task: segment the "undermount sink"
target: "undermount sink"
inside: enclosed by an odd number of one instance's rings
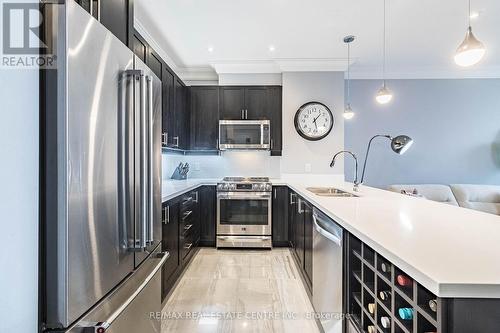
[[[353,194],[336,188],[330,187],[308,187],[307,190],[319,196],[338,197],[357,197],[357,196]]]

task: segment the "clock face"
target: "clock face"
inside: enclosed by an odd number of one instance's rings
[[[333,127],[334,121],[332,112],[330,111],[328,107],[321,103],[315,102],[309,102],[300,107],[295,116],[294,122],[297,132],[305,139],[313,141],[321,140],[329,134]]]

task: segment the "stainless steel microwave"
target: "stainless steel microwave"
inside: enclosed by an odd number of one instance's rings
[[[219,150],[270,150],[270,120],[219,120]]]

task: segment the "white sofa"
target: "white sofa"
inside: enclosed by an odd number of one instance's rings
[[[500,215],[500,186],[490,185],[480,185],[458,184],[447,185],[433,184],[420,184],[416,185],[390,185],[387,190],[400,193],[411,193],[415,192],[419,195],[427,199],[448,204],[476,210],[498,215]]]

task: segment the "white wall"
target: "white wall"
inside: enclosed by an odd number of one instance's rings
[[[2,249],[0,253],[0,265],[2,269],[0,275],[0,332],[36,332],[37,327],[38,277],[38,186],[39,140],[38,71],[25,69],[0,69],[0,157],[0,227],[2,231]]]
[[[281,174],[301,174],[305,173],[320,174],[343,174],[343,162],[339,161],[333,170],[329,166],[332,156],[344,147],[344,120],[343,116],[344,98],[344,72],[285,72],[283,76],[283,155],[281,159]],[[295,130],[294,121],[294,116],[300,106],[311,101],[321,102],[329,107],[334,116],[335,123],[332,132],[324,139],[316,142],[304,140]],[[310,164],[310,171],[306,171],[306,164]]]
[[[258,73],[254,74],[219,74],[219,85],[282,85],[282,74],[277,74],[273,73],[267,74],[261,74]]]

